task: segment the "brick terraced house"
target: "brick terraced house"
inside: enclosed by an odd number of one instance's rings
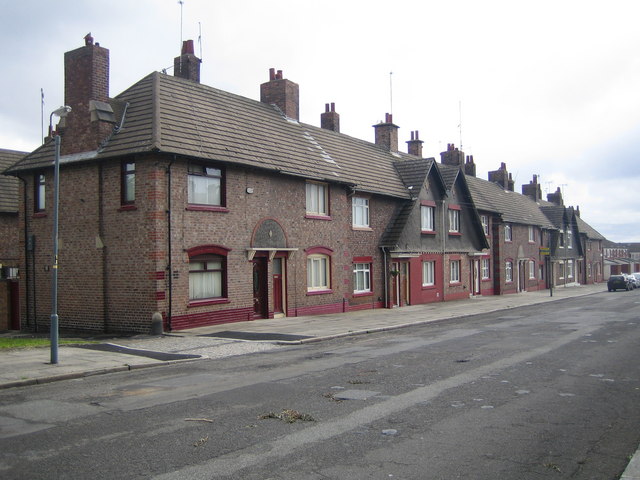
[[[19,179],[0,175],[0,331],[20,328],[19,313],[19,286],[18,281],[20,262],[20,252],[19,248],[20,236],[19,219],[18,215],[19,209]],[[27,153],[17,151],[0,149],[0,172],[19,161]]]
[[[174,75],[153,72],[112,99],[109,95],[109,52],[87,36],[84,46],[65,54],[65,103],[73,108],[51,135],[61,135],[59,287],[60,328],[107,332],[148,332],[154,311],[163,314],[166,329],[175,330],[220,323],[392,307],[544,288],[542,246],[557,228],[529,198],[475,177],[473,161],[459,163],[465,156],[451,145],[440,163],[422,157],[422,142],[413,131],[407,153],[398,152],[398,129],[390,115],[374,127],[375,142],[367,142],[340,133],[340,118],[333,104],[326,105],[319,127],[299,122],[299,86],[272,68],[268,81],[260,85],[260,102],[200,84],[200,63],[189,40],[174,62]],[[22,329],[48,328],[50,304],[52,169],[55,143],[49,137],[43,146],[16,162],[5,173],[21,179],[19,200],[20,316]],[[505,240],[503,229],[512,225],[512,241]]]

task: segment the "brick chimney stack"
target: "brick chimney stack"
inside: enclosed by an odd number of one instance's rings
[[[340,133],[340,118],[339,114],[335,110],[335,103],[328,104],[328,102],[325,106],[325,112],[321,114],[321,128],[329,130]]]
[[[547,195],[547,199],[549,202],[559,206],[563,206],[564,204],[562,194],[560,187],[557,187],[557,190],[553,193],[548,193]]]
[[[538,176],[533,174],[533,180],[528,184],[522,184],[522,194],[529,197],[537,203],[542,199],[541,186],[538,182]]]
[[[102,140],[108,136],[112,130],[115,119],[112,108],[109,104],[109,50],[102,47],[89,34],[84,37],[85,46],[65,53],[64,57],[65,83],[65,104],[72,108],[71,113],[57,125],[60,133],[64,133],[64,139],[62,143],[62,153],[65,154],[96,150]]]
[[[270,74],[270,80],[260,85],[260,101],[264,103],[276,105],[283,113],[287,117],[295,120],[299,120],[299,88],[298,84],[283,78],[282,70],[275,71],[272,67],[269,72]]]
[[[392,115],[386,112],[385,121],[373,126],[375,130],[375,144],[391,152],[398,152],[398,131],[399,127],[393,123]]]
[[[506,163],[502,162],[499,170],[488,172],[488,181],[499,184],[504,190],[514,191],[514,182],[511,175],[506,168]]]
[[[419,139],[419,132],[416,130],[411,132],[411,140],[407,141],[408,147],[408,153],[415,156],[422,158],[423,152],[423,141]]]
[[[193,40],[185,40],[183,43],[180,57],[174,57],[174,76],[183,78],[200,83],[200,68],[201,60],[195,56]]]
[[[466,156],[466,161],[464,167],[464,173],[467,175],[475,177],[476,175],[476,166],[473,159],[473,155],[469,155],[471,156]]]
[[[447,144],[447,152],[441,152],[441,163],[444,165],[448,165],[463,168],[465,164],[465,157],[463,152],[456,148],[454,144]]]

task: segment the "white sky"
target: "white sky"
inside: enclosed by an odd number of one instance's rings
[[[400,146],[404,151],[412,130],[418,130],[424,143],[424,155],[440,159],[439,153],[451,142],[473,156],[481,179],[505,162],[515,181],[517,191],[537,173],[545,194],[561,186],[566,205],[580,206],[583,219],[612,241],[640,241],[640,208],[636,190],[640,185],[640,4],[635,0],[539,0],[533,3],[514,0],[385,0],[185,0],[182,9],[177,0],[56,0],[0,0],[0,57],[4,62],[0,78],[0,148],[31,151],[41,143],[40,88],[45,90],[45,124],[51,111],[63,104],[63,53],[84,45],[83,36],[90,31],[97,42],[110,50],[111,96],[115,96],[149,73],[173,66],[173,58],[180,53],[181,39],[195,39],[197,56],[202,51],[201,83],[259,100],[259,85],[268,80],[268,68],[282,69],[285,77],[300,85],[301,121],[317,125],[326,103],[335,102],[343,133],[372,142],[374,138],[373,126],[392,110],[395,123],[400,126]]]

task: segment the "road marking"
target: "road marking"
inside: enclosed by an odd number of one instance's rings
[[[601,327],[583,327],[541,347],[519,353],[420,388],[415,389],[353,412],[343,417],[335,418],[267,442],[261,442],[241,450],[224,455],[198,465],[191,465],[181,469],[154,477],[157,480],[168,480],[189,478],[190,480],[209,479],[219,476],[230,476],[244,469],[278,461],[313,443],[324,441],[384,418],[395,413],[436,398],[446,391],[463,385],[489,374],[535,358],[548,353],[582,337],[587,333],[595,331]]]

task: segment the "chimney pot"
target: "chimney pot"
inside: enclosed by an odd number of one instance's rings
[[[299,86],[295,83],[289,80],[283,79],[282,70],[276,70],[272,67],[269,71],[270,77],[269,81],[260,85],[260,101],[264,103],[276,105],[283,113],[286,117],[297,120],[299,119]]]
[[[193,40],[185,40],[183,42],[181,54],[183,55],[188,54],[194,54],[194,45]]]
[[[325,104],[325,112],[321,114],[321,128],[338,132],[340,131],[340,118],[339,114],[335,112],[335,103],[330,103]]]

